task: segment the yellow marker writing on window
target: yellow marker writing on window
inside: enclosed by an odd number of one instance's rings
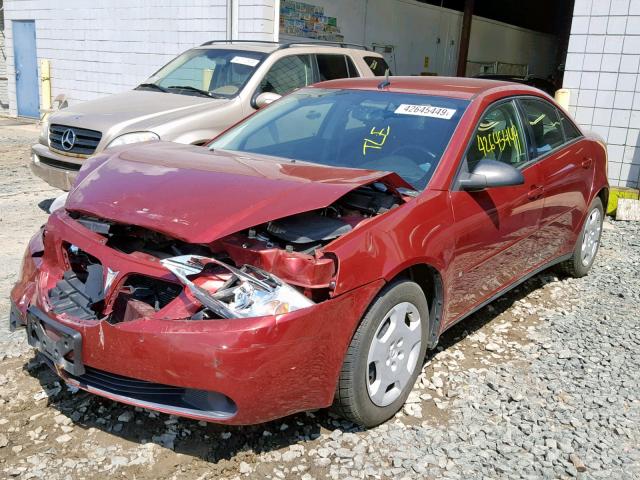
[[[375,137],[375,139],[367,138],[364,139],[362,151],[365,156],[368,148],[381,149],[385,142],[390,132],[390,126],[387,126],[386,129],[376,129],[376,127],[373,127],[370,132],[370,135]]]
[[[505,149],[507,145],[515,147],[518,153],[521,153],[521,145],[516,125],[511,126],[485,135],[477,135],[477,142],[478,150],[486,156],[496,150],[496,147],[501,153]]]

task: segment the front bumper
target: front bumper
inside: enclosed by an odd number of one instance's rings
[[[31,151],[31,156],[30,167],[34,174],[42,179],[50,185],[68,192],[74,184],[78,171],[82,165],[84,158],[63,155],[51,150],[45,145],[39,143],[32,146]]]
[[[26,323],[27,310],[39,309],[52,323],[55,337],[55,324],[71,329],[81,335],[81,363],[86,370],[84,374],[73,373],[49,357],[49,361],[65,381],[80,388],[121,402],[196,419],[233,424],[260,423],[301,411],[329,406],[333,400],[337,379],[347,347],[360,318],[373,297],[382,286],[382,280],[358,288],[340,296],[288,314],[256,318],[220,320],[191,320],[180,317],[176,312],[194,300],[183,294],[154,316],[113,324],[104,321],[85,321],[52,312],[47,294],[64,271],[58,255],[62,241],[71,242],[120,273],[118,279],[130,271],[160,277],[170,275],[158,262],[120,253],[105,246],[98,235],[86,229],[61,212],[52,214],[47,228],[44,245],[34,236],[26,255],[23,275],[11,295],[22,324]],[[44,255],[37,253],[44,247]]]

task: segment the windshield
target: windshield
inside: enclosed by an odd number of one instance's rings
[[[468,103],[462,100],[423,95],[351,90],[304,89],[285,97],[272,106],[257,113],[210,144],[211,148],[262,154],[289,159],[306,161],[324,165],[396,172],[417,190],[425,189]]]
[[[157,89],[182,94],[195,95],[199,94],[214,97],[232,97],[238,94],[244,85],[253,74],[257,66],[265,56],[265,53],[242,50],[218,49],[194,49],[186,52],[176,58],[157,72],[138,88],[153,88],[155,85]]]

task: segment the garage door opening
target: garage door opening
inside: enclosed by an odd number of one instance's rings
[[[309,0],[305,2],[282,0],[280,11],[280,41],[300,41],[300,37],[319,41],[346,42],[364,45],[383,54],[394,74],[403,75],[477,76],[486,75],[540,79],[540,87],[551,92],[561,87],[574,1],[558,2],[554,0],[524,0],[517,2],[506,2],[498,0],[365,0]]]

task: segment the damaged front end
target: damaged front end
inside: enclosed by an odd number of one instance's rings
[[[352,188],[325,206],[243,227],[205,242],[172,235],[169,228],[150,229],[146,226],[102,217],[91,211],[68,208],[55,211],[39,236],[34,237],[26,254],[22,277],[12,292],[12,325],[26,325],[31,344],[42,352],[60,376],[75,386],[119,401],[204,420],[240,424],[264,421],[307,409],[330,405],[342,356],[359,318],[383,283],[381,279],[337,296],[334,291],[339,270],[339,258],[331,252],[331,244],[407,201],[393,186],[376,181]],[[255,404],[259,396],[265,397],[261,404]]]
[[[173,275],[151,278],[143,274],[124,276],[122,269],[110,265],[104,268],[98,259],[72,244],[65,242],[65,258],[70,267],[50,296],[54,304],[71,308],[66,313],[81,319],[105,317],[112,324],[152,315],[169,306],[165,313],[181,318],[194,320],[244,318],[289,313],[332,298],[339,270],[338,259],[330,250],[331,243],[403,203],[403,196],[381,182],[356,188],[325,208],[297,214],[250,227],[206,243],[191,243],[136,225],[129,225],[76,212],[65,213],[75,222],[99,237],[106,248],[131,257],[149,259]],[[175,281],[188,289],[188,297],[196,300],[199,306],[169,305],[175,299],[185,294]],[[65,303],[71,294],[78,294],[78,306]]]

